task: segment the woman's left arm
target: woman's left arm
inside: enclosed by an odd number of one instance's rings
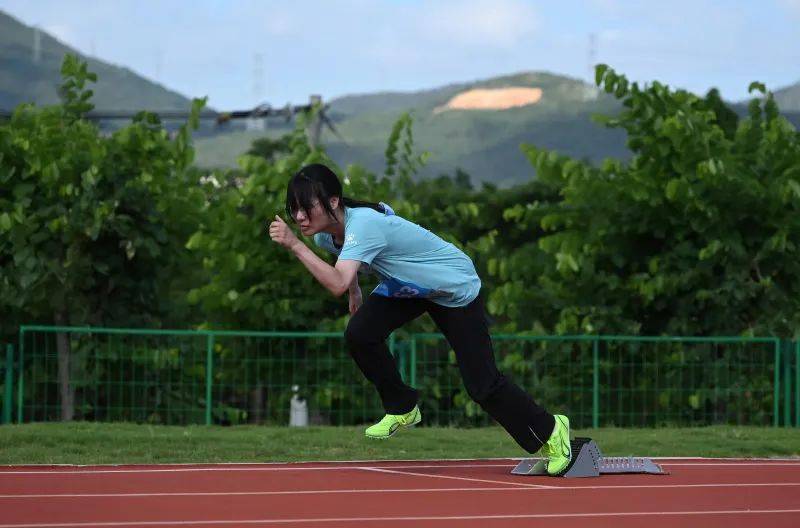
[[[355,260],[338,260],[335,267],[331,266],[314,253],[311,249],[298,239],[291,229],[278,215],[270,225],[270,236],[272,240],[292,251],[295,255],[319,282],[337,298],[347,292],[356,275],[361,263]]]

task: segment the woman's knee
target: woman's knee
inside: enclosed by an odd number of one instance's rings
[[[373,334],[370,330],[369,326],[361,321],[361,318],[353,317],[348,324],[345,330],[344,335],[345,340],[350,349],[359,348],[373,344],[377,340]]]
[[[475,380],[470,380],[464,379],[466,391],[472,400],[479,404],[483,404],[487,402],[499,391],[501,391],[506,384],[508,380],[501,374],[497,372],[497,376],[480,378]]]
[[[362,333],[356,324],[355,325],[352,319],[347,326],[344,333],[344,338],[346,343],[351,347],[358,344],[363,341]]]

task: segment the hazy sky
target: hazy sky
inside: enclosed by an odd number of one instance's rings
[[[309,94],[317,93],[328,99],[345,94],[381,91],[410,91],[522,71],[541,70],[589,79],[590,34],[596,34],[596,62],[606,62],[635,81],[657,80],[701,93],[716,85],[727,99],[744,99],[749,81],[760,80],[773,90],[800,80],[800,0],[675,0],[663,1],[609,0],[561,1],[489,0],[321,0],[315,1],[127,0],[0,0],[0,9],[30,25],[37,25],[83,53],[129,68],[187,96],[210,96],[209,104],[218,109],[248,108],[261,101],[277,105],[306,102]]]

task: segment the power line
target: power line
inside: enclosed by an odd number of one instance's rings
[[[263,61],[263,56],[259,53],[255,53],[253,57],[253,88],[253,96],[255,101],[263,100],[264,95],[264,87],[263,78],[264,74]],[[255,117],[250,119],[246,123],[246,128],[249,130],[264,131],[266,124],[266,119]]]
[[[594,85],[594,69],[597,62],[597,43],[598,41],[596,33],[590,33],[588,41],[587,58],[588,65],[589,83],[585,91],[585,100],[593,100],[597,99],[599,92],[598,88]]]
[[[239,110],[220,112],[201,112],[199,116],[200,120],[215,120],[218,125],[235,119],[256,118],[274,118],[281,117],[288,121],[298,114],[310,112],[314,108],[314,104],[300,105],[287,105],[281,108],[275,108],[265,103],[249,110]],[[135,111],[92,111],[84,114],[84,118],[92,121],[109,120],[130,120],[140,113]],[[148,111],[147,113],[156,115],[163,120],[188,119],[191,113],[184,111]],[[8,118],[12,116],[13,112],[6,110],[0,110],[0,117]]]
[[[321,96],[312,94],[307,105],[287,105],[281,108],[274,108],[268,104],[263,104],[249,110],[237,110],[225,112],[201,112],[198,117],[202,120],[215,120],[217,127],[235,119],[264,119],[281,117],[288,123],[295,115],[310,113],[314,110],[318,109],[313,118],[307,125],[307,131],[311,144],[318,146],[323,126],[325,126],[344,143],[344,138],[340,135],[335,126],[326,113],[328,106],[323,104]],[[84,114],[82,118],[93,121],[114,120],[130,120],[142,112],[120,111],[93,111]],[[188,120],[191,114],[184,111],[164,111],[162,112],[146,112],[155,115],[162,120]],[[14,113],[6,110],[0,110],[0,119],[9,118]]]
[[[38,26],[34,26],[33,31],[33,61],[36,65],[40,62],[41,58],[41,32]]]

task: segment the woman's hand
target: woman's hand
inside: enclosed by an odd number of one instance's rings
[[[302,244],[291,229],[279,215],[276,215],[274,221],[272,221],[269,227],[269,234],[272,240],[289,250],[293,250],[297,244]]]
[[[349,310],[351,315],[355,314],[357,310],[358,310],[362,303],[362,296],[360,288],[357,284],[354,288],[349,289]]]

